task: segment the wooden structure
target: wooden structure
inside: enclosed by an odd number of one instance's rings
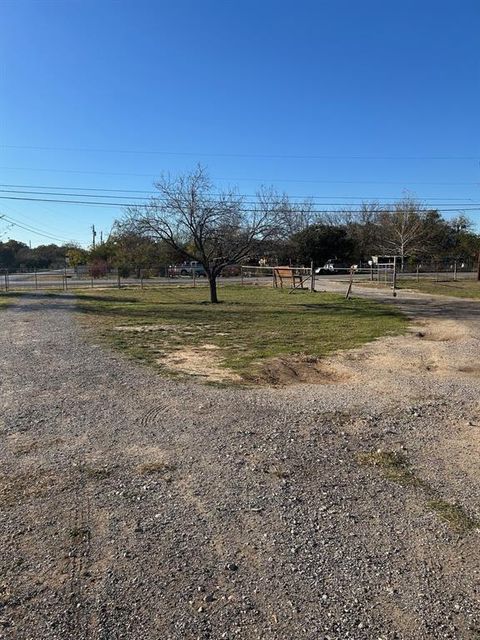
[[[288,288],[292,291],[298,289],[306,289],[305,283],[310,282],[312,278],[312,270],[303,268],[285,266],[273,267],[273,286],[276,288]]]

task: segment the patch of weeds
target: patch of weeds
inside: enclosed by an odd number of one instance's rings
[[[371,452],[365,452],[357,454],[359,464],[380,468],[386,478],[404,485],[419,487],[423,489],[424,495],[427,500],[426,504],[427,508],[433,511],[459,533],[466,533],[480,526],[480,522],[467,514],[461,506],[447,501],[440,497],[435,490],[426,482],[417,477],[406,456],[400,452],[378,450]]]
[[[172,474],[176,468],[175,466],[164,462],[158,461],[153,461],[151,462],[144,463],[138,467],[139,473],[143,475],[160,475],[167,482],[171,482],[173,478],[172,479]]]
[[[386,478],[395,482],[402,484],[407,484],[413,486],[420,486],[425,487],[425,483],[416,476],[406,456],[402,452],[377,450],[378,451],[358,453],[357,458],[358,462],[363,465],[377,467],[381,469]]]
[[[427,503],[428,508],[432,510],[436,513],[454,529],[460,533],[464,533],[480,526],[480,524],[476,519],[469,516],[461,506],[447,501],[441,498],[437,498]]]

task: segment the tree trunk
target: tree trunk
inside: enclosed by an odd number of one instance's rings
[[[210,302],[213,303],[218,303],[217,290],[217,278],[216,274],[210,274],[208,275],[210,290]]]

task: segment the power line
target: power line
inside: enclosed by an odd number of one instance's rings
[[[90,198],[101,198],[113,200],[117,200],[123,196],[96,194],[92,195],[83,193],[52,191],[11,190],[5,189],[0,189],[0,193],[10,193],[20,195],[42,195],[63,196],[71,198],[79,198],[83,197]],[[365,199],[361,202],[329,202],[317,203],[318,205],[327,206],[341,206],[345,207],[349,206],[360,207],[365,203]],[[139,201],[146,204],[145,197],[131,196],[130,199]],[[432,207],[449,206],[455,206],[451,203],[438,203],[432,205]],[[250,198],[256,196],[250,195],[250,196],[238,194],[240,198]],[[472,201],[468,204],[480,206],[480,203]],[[155,200],[163,201],[164,197],[156,196]],[[463,208],[466,203],[458,203],[458,208]],[[102,204],[108,204],[117,205],[116,201],[108,203],[103,202]],[[254,205],[256,202],[247,201],[246,204]],[[214,197],[219,194],[208,194]],[[292,202],[292,204],[302,204],[297,202]],[[428,206],[427,202],[424,206]]]
[[[31,146],[13,145],[1,145],[6,149],[70,152],[104,153],[111,154],[155,155],[170,156],[201,157],[209,157],[259,159],[284,159],[293,160],[297,159],[328,160],[406,160],[423,161],[427,160],[450,161],[477,161],[480,156],[439,156],[391,155],[383,156],[355,154],[351,155],[323,154],[262,154],[240,153],[221,153],[203,152],[159,150],[113,149],[104,148],[70,147]]]
[[[71,192],[77,189],[81,191],[90,191],[95,193],[120,193],[124,194],[135,193],[144,194],[144,197],[150,195],[158,195],[158,191],[131,189],[98,188],[86,187],[78,187],[46,185],[0,184],[0,191],[11,192],[4,189],[20,189],[23,191],[10,191],[13,193],[24,193],[31,194],[32,192],[24,190],[30,189],[53,190],[59,191],[64,190]],[[289,199],[316,200],[335,199],[350,200],[369,201],[386,200],[391,201],[399,198],[397,196],[354,196],[314,195],[310,194],[306,195],[294,195],[286,194]],[[414,196],[421,201],[432,201],[436,200],[457,202],[464,201],[468,203],[473,203],[473,198],[430,196]],[[239,196],[248,198],[257,196],[257,194],[245,193],[238,193]],[[48,195],[48,191],[41,191],[42,194]],[[92,197],[86,194],[79,194],[86,197]],[[97,197],[111,197],[102,195]],[[219,195],[217,192],[210,195]],[[117,196],[111,196],[113,199]],[[55,195],[63,195],[61,194],[52,194]]]
[[[4,219],[9,224],[23,229],[24,230],[39,236],[41,236],[51,240],[55,240],[61,242],[69,242],[70,240],[57,236],[46,233],[43,231],[29,225],[25,225],[17,221],[9,216],[4,214],[0,214],[0,219]]]
[[[372,180],[368,181],[356,180],[321,180],[317,179],[255,178],[230,178],[218,177],[214,180],[230,182],[257,182],[265,184],[283,183],[322,184],[367,184],[398,185],[404,187],[408,185],[451,186],[480,186],[480,181],[466,182],[420,181],[392,181]],[[90,175],[101,175],[131,177],[141,177],[158,178],[158,174],[133,173],[123,172],[110,172],[58,169],[15,167],[2,166],[0,169],[7,170],[29,171],[53,173],[60,173]]]
[[[87,206],[102,206],[118,208],[119,207],[132,207],[138,205],[138,203],[126,202],[121,202],[113,203],[93,201],[71,200],[44,198],[37,198],[13,196],[0,196],[0,199],[7,200],[25,201],[32,202],[43,202],[63,204],[73,204]],[[445,208],[435,207],[437,211],[444,212],[473,211],[480,211],[480,207],[463,207],[449,208]],[[318,209],[320,210],[312,210],[313,213],[342,213],[338,209],[332,210]],[[254,209],[243,209],[247,212],[254,212]]]

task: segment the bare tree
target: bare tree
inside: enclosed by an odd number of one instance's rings
[[[380,237],[379,242],[382,252],[399,256],[403,272],[405,259],[408,255],[415,255],[425,248],[426,232],[425,218],[426,212],[416,201],[410,198],[405,198],[394,205],[393,210],[387,210],[379,212],[377,219],[380,226]]]
[[[276,222],[277,239],[287,239],[296,233],[303,231],[309,226],[316,222],[316,213],[311,199],[303,199],[303,201],[292,201],[286,193],[279,193],[275,189],[263,187],[257,194],[259,205],[263,211],[270,211],[275,218]]]
[[[232,191],[212,195],[213,186],[205,170],[199,165],[193,172],[173,178],[164,175],[155,185],[159,194],[146,205],[130,207],[127,211],[124,223],[137,232],[157,240],[162,240],[174,249],[193,261],[197,261],[203,265],[210,285],[210,298],[212,303],[218,303],[217,288],[217,278],[225,266],[237,263],[248,256],[253,245],[274,235],[276,218],[276,209],[270,205],[268,198],[259,198],[257,204],[246,207],[242,197]]]

